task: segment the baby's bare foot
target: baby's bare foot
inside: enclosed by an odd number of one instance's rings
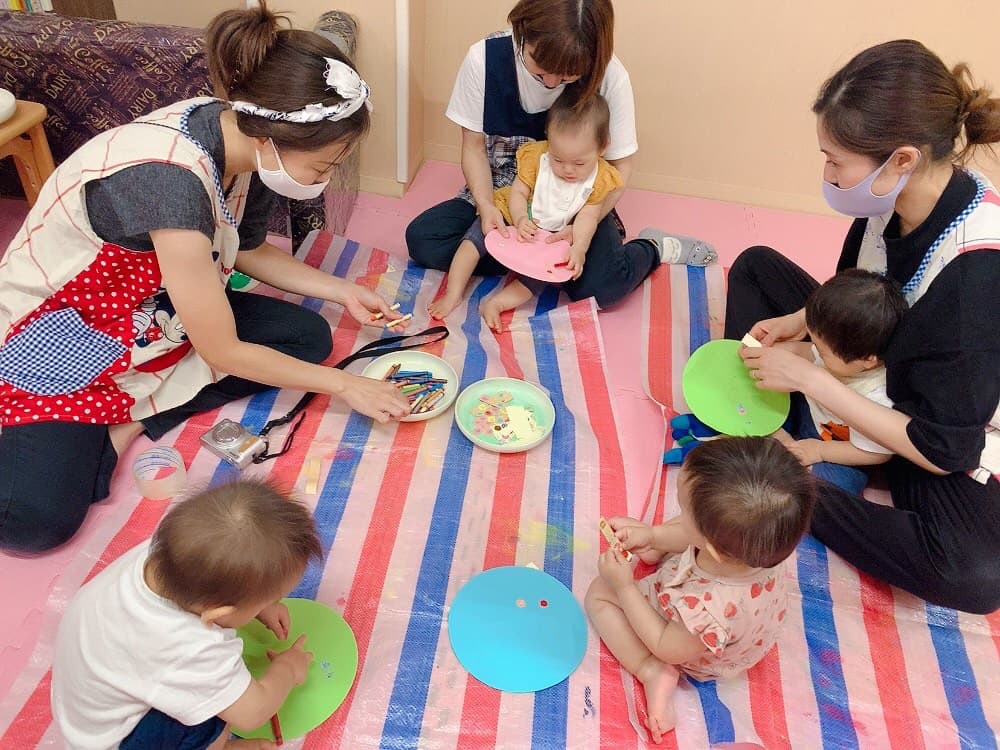
[[[676,722],[676,716],[672,698],[679,676],[678,670],[673,666],[660,661],[651,655],[643,663],[635,675],[642,683],[646,700],[647,714],[647,725],[654,743],[660,743],[664,735],[674,729]]]
[[[498,333],[502,333],[503,331],[501,316],[505,309],[502,303],[497,300],[496,296],[486,298],[479,304],[479,311],[483,319],[489,328]]]
[[[451,295],[447,294],[432,302],[428,306],[428,311],[432,318],[439,320],[443,320],[458,306],[461,301],[461,295]]]

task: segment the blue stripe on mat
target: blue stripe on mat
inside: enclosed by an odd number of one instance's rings
[[[708,733],[708,740],[710,744],[735,741],[735,730],[730,710],[718,696],[716,680],[701,681],[689,679],[692,685],[696,688],[702,707]]]
[[[334,268],[331,275],[341,278],[347,278],[350,267],[354,260],[359,248],[359,243],[352,240],[347,240]],[[320,299],[309,297],[305,297],[302,303],[303,306],[315,312],[319,311],[326,301]]]
[[[929,631],[939,664],[943,686],[951,714],[956,726],[960,747],[978,750],[997,747],[996,737],[986,719],[977,684],[959,627],[957,611],[927,603],[926,607]]]
[[[574,416],[566,405],[550,316],[543,314],[529,319],[540,384],[547,390],[554,407],[556,415],[551,436],[550,454],[555,465],[549,476],[546,525],[548,530],[543,569],[572,591],[573,581],[573,551],[566,549],[566,540],[574,539],[575,477],[576,452]],[[535,694],[532,735],[532,747],[544,750],[566,746],[568,690],[568,679]],[[539,308],[558,301],[558,290],[551,286],[539,299]]]
[[[851,715],[829,587],[827,548],[810,535],[806,535],[797,548],[797,569],[802,598],[802,612],[805,637],[808,647],[810,672],[817,704],[823,747],[843,749],[859,747],[858,739]]]
[[[693,353],[702,345],[710,340],[709,310],[706,275],[704,267],[687,266],[687,274],[690,322],[689,323],[689,352]]]
[[[432,509],[428,535],[416,581],[411,612],[399,659],[380,745],[387,750],[417,747],[420,739],[431,673],[442,627],[443,613],[454,550],[474,447],[453,421],[445,453],[448,458],[448,470],[443,472]],[[467,339],[467,350],[461,373],[461,389],[485,377],[486,354],[479,340],[483,322],[477,310],[479,301],[500,282],[498,278],[487,278],[480,282],[472,293],[462,330]]]

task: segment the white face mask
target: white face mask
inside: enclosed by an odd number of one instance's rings
[[[278,170],[269,170],[264,168],[261,163],[261,156],[260,149],[256,150],[257,170],[260,178],[264,185],[279,195],[296,200],[310,200],[318,197],[329,184],[329,179],[319,183],[305,185],[297,181],[288,174],[284,167],[274,143],[269,140],[278,164]]]

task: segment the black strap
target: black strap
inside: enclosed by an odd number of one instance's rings
[[[284,416],[268,421],[258,434],[268,446],[265,452],[253,459],[253,463],[260,463],[281,456],[289,450],[293,439],[304,418],[304,410],[318,393],[310,392],[305,394]],[[393,352],[416,348],[440,341],[448,337],[450,331],[444,326],[435,326],[415,334],[395,336],[375,340],[361,347],[350,355],[332,366],[337,369],[344,369],[350,364],[360,359],[376,357]],[[287,424],[295,420],[285,438],[285,442],[281,450],[270,454],[267,436],[272,429]]]

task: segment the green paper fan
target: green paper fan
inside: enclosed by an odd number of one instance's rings
[[[278,651],[286,649],[302,634],[307,634],[305,648],[314,655],[304,682],[292,689],[278,713],[283,738],[287,740],[301,737],[327,719],[342,703],[354,682],[358,666],[358,652],[356,640],[350,628],[341,615],[324,605],[308,599],[288,598],[282,600],[288,608],[291,620],[288,640],[279,641],[269,629],[256,619],[236,631],[244,643],[243,659],[254,678],[259,678],[269,666],[267,650]],[[269,721],[251,732],[233,732],[244,738],[275,739]]]
[[[790,407],[790,395],[786,393],[759,389],[738,353],[741,341],[722,339],[705,343],[692,354],[684,368],[682,376],[683,393],[689,409],[700,421],[723,434],[733,436],[768,436],[782,426],[787,418]]]

